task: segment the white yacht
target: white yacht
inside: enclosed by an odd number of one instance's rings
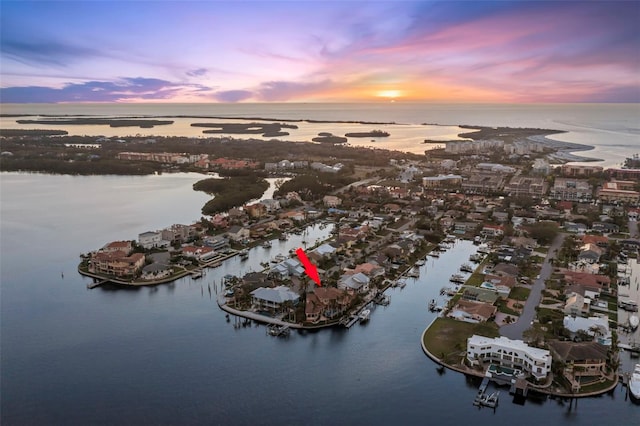
[[[640,364],[636,364],[633,372],[630,379],[629,384],[629,390],[633,398],[640,401]]]
[[[364,322],[368,321],[370,316],[371,311],[368,309],[364,309],[364,310],[360,312],[359,317],[361,323]]]
[[[631,329],[631,330],[635,331],[638,327],[640,322],[640,318],[636,315],[631,315],[629,318],[629,325]]]

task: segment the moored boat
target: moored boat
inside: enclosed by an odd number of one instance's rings
[[[370,316],[371,311],[368,309],[364,309],[363,312],[362,310],[358,316],[361,323],[368,321]]]
[[[468,272],[472,273],[473,272],[473,268],[470,264],[466,263],[465,263],[460,267],[460,271],[464,272]]]
[[[629,328],[630,326],[631,330],[635,330],[638,328],[640,321],[639,317],[636,315],[631,315],[629,318]]]
[[[450,281],[456,283],[464,283],[465,281],[465,277],[459,274],[454,274],[450,277]]]
[[[635,366],[629,382],[629,391],[632,397],[633,397],[640,402],[640,364],[636,364]]]

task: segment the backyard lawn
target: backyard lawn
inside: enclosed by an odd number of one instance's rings
[[[460,354],[466,352],[466,346],[467,338],[475,334],[491,337],[498,337],[499,333],[497,325],[492,322],[475,324],[459,321],[449,318],[437,318],[424,335],[424,344],[430,353],[447,363],[454,364],[458,362],[461,358]]]

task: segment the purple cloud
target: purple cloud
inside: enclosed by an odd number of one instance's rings
[[[210,91],[207,87],[199,85],[187,85],[159,79],[138,77],[134,78],[124,78],[115,82],[93,81],[82,83],[70,83],[61,88],[53,88],[38,86],[0,88],[0,101],[8,103],[46,103],[69,102],[114,102],[132,100],[154,100],[169,99],[189,93],[201,96],[203,92]]]
[[[186,74],[191,77],[198,77],[206,75],[208,73],[208,69],[206,68],[197,68],[199,69],[195,69],[187,71]]]

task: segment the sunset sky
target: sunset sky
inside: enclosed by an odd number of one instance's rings
[[[278,1],[77,1],[1,1],[0,102],[298,102],[405,101],[454,102],[640,102],[640,1],[361,1],[355,0],[338,2],[306,0]]]

